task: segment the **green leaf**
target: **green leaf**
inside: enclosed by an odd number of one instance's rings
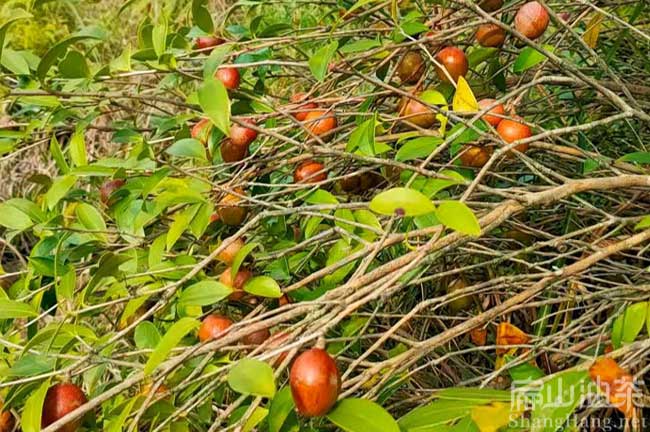
[[[130,44],[127,44],[122,53],[119,57],[114,58],[110,63],[109,67],[111,72],[128,72],[132,70],[131,63],[132,48]]]
[[[441,138],[435,137],[420,137],[408,141],[397,151],[395,159],[398,161],[407,161],[421,158],[425,158],[431,154],[443,141]]]
[[[198,97],[200,105],[205,114],[209,117],[213,124],[227,136],[230,136],[230,117],[231,113],[230,102],[227,90],[221,81],[214,79],[214,77],[208,77],[198,91]]]
[[[118,416],[111,419],[106,427],[105,432],[122,432],[124,423],[128,417],[134,405],[138,401],[138,397],[133,397],[123,408]]]
[[[62,174],[69,174],[70,168],[63,154],[63,152],[57,139],[55,134],[53,134],[50,143],[50,152],[57,166]]]
[[[94,27],[90,27],[72,35],[58,43],[48,50],[39,63],[37,70],[37,76],[41,81],[44,80],[48,72],[60,57],[64,56],[69,46],[78,42],[89,39],[100,40],[105,38],[105,34],[101,29]]]
[[[93,235],[101,241],[107,241],[107,235],[104,233],[107,228],[104,220],[100,212],[96,208],[89,204],[84,203],[80,203],[76,208],[75,212],[78,219],[85,228],[91,231],[103,231],[101,232],[94,232]]]
[[[168,230],[166,240],[166,247],[168,251],[171,249],[188,227],[198,208],[194,206],[190,206],[185,209],[177,212],[173,215],[173,221]]]
[[[318,81],[323,81],[328,71],[329,64],[336,52],[338,47],[338,41],[334,41],[324,46],[316,51],[309,60],[309,66],[312,73]]]
[[[214,24],[211,16],[207,8],[208,0],[193,0],[192,5],[192,12],[193,22],[202,30],[207,33],[214,33]]]
[[[413,189],[398,187],[382,192],[374,197],[369,205],[370,209],[376,213],[387,215],[392,215],[399,211],[406,216],[417,216],[433,212],[436,210],[432,201],[420,192]]]
[[[199,141],[195,139],[191,138],[185,138],[177,141],[168,148],[167,148],[165,152],[171,155],[181,157],[186,157],[198,159],[203,160],[207,160],[205,146]]]
[[[650,215],[646,216],[644,216],[635,227],[635,230],[640,230],[648,228],[650,228]]]
[[[51,186],[45,196],[45,201],[47,206],[50,210],[54,208],[58,203],[67,193],[70,189],[76,182],[76,176],[72,175],[64,175],[56,178],[53,182]]]
[[[18,75],[30,75],[30,70],[29,65],[23,54],[7,48],[2,51],[2,56],[0,62],[5,68],[14,73]]]
[[[257,296],[272,298],[279,298],[282,296],[282,292],[277,282],[272,278],[268,276],[257,276],[248,280],[244,286],[244,291]]]
[[[3,48],[5,44],[5,37],[10,25],[14,23],[15,21],[32,17],[32,15],[23,9],[16,8],[11,10],[9,17],[0,27],[0,58],[4,57],[3,56]]]
[[[510,391],[489,389],[485,388],[463,388],[457,387],[455,388],[447,388],[442,390],[437,393],[437,398],[444,400],[469,401],[483,403],[495,402],[496,401],[507,402],[512,399],[512,395]]]
[[[267,423],[269,427],[269,432],[280,432],[290,414],[292,414],[295,405],[291,393],[290,387],[287,386],[282,388],[273,399],[270,406]]]
[[[358,148],[362,154],[369,156],[373,156],[376,154],[375,147],[375,136],[376,114],[374,114],[373,117],[363,122],[351,133],[350,138],[346,147],[346,151],[352,152]]]
[[[152,31],[152,40],[154,51],[157,57],[161,56],[165,53],[166,47],[167,30],[168,28],[167,21],[168,20],[164,19],[154,27]]]
[[[86,78],[90,76],[90,71],[86,59],[83,54],[75,50],[69,50],[59,65],[59,72],[62,77],[71,79]]]
[[[21,427],[23,432],[39,432],[41,429],[41,421],[42,409],[46,394],[50,385],[50,380],[48,379],[43,382],[37,390],[30,395],[25,404],[21,419]]]
[[[648,306],[648,302],[640,302],[631,305],[625,309],[624,313],[618,316],[614,322],[612,332],[612,344],[615,348],[619,348],[622,343],[629,343],[634,342],[641,331],[646,322],[646,318]]]
[[[237,274],[241,265],[246,258],[256,247],[260,246],[260,244],[255,242],[251,242],[244,245],[237,253],[232,262],[231,267],[231,274],[234,279]]]
[[[341,53],[346,54],[361,52],[367,51],[378,47],[382,45],[381,41],[374,39],[362,39],[360,40],[345,44],[340,50]]]
[[[568,371],[553,375],[552,378],[545,382],[540,389],[535,401],[531,416],[531,432],[554,432],[565,422],[580,403],[585,395],[583,392],[587,387],[586,383],[589,382],[589,376],[587,371]]]
[[[21,231],[25,230],[33,226],[34,224],[30,217],[26,213],[6,202],[4,203],[0,203],[0,225],[10,229]]]
[[[134,339],[137,349],[154,349],[160,343],[161,337],[160,333],[157,328],[152,322],[148,321],[141,321],[136,327],[134,333]]]
[[[633,162],[641,164],[650,164],[650,152],[633,152],[635,153],[630,153],[618,159],[618,161],[623,162]]]
[[[232,44],[224,44],[214,47],[204,64],[203,75],[204,80],[207,80],[213,77],[216,72],[218,67],[222,64],[227,55],[231,52],[232,48]]]
[[[497,48],[482,47],[473,49],[468,55],[467,58],[470,68],[474,69],[477,66],[489,59],[496,56],[500,50]]]
[[[238,361],[231,369],[227,379],[229,386],[236,392],[247,395],[252,395],[271,398],[275,395],[276,387],[272,368],[268,363],[258,360],[245,358]]]
[[[481,234],[481,228],[475,215],[467,205],[459,201],[442,201],[435,212],[437,219],[445,226],[459,232],[470,235],[477,236]]]
[[[20,302],[7,299],[0,299],[0,319],[6,319],[25,318],[34,317],[38,315],[36,311],[30,305]]]
[[[167,357],[174,347],[191,331],[199,327],[201,323],[192,318],[182,318],[172,325],[160,341],[155,349],[151,354],[144,368],[144,374],[147,375],[151,374]]]
[[[322,189],[316,189],[316,190],[308,194],[304,199],[306,203],[313,204],[338,204],[339,202],[335,196],[329,192]]]
[[[548,58],[545,55],[535,49],[531,47],[525,47],[521,52],[515,61],[513,68],[513,72],[517,73],[521,73],[535,66]],[[544,45],[543,48],[550,52],[554,52],[554,47],[549,45]]]
[[[83,130],[77,129],[70,139],[69,148],[70,157],[72,161],[75,166],[82,166],[87,165],[87,160],[86,147],[84,135]]]
[[[231,288],[217,281],[211,280],[203,280],[192,285],[185,289],[180,295],[179,302],[184,305],[193,306],[206,306],[214,304],[229,296],[233,291]]]
[[[400,432],[400,428],[397,423],[386,410],[376,403],[366,399],[349,398],[341,401],[334,408],[327,416],[330,421],[342,429],[347,432],[364,432],[371,431],[394,432]]]

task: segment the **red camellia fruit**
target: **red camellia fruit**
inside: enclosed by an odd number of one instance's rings
[[[544,33],[549,24],[549,15],[545,8],[537,1],[532,1],[523,5],[516,14],[514,23],[515,25],[515,29],[530,39],[536,39]]]
[[[225,68],[220,68],[216,71],[215,76],[218,80],[222,82],[226,88],[230,90],[234,90],[238,88],[240,83],[240,76],[239,72],[237,68],[229,67],[223,67]]]
[[[299,112],[293,114],[295,118],[299,121],[304,121],[307,116],[311,110],[318,108],[318,104],[314,102],[305,102],[307,95],[301,92],[295,94],[290,97],[290,102],[294,104],[299,104],[293,109]]]
[[[443,67],[444,67],[455,83],[460,76],[465,76],[469,69],[469,64],[464,52],[460,49],[456,47],[445,47],[435,56],[435,60]],[[449,82],[449,78],[445,72],[441,67],[436,66],[436,71],[440,81]]]
[[[213,48],[224,43],[224,39],[218,37],[212,36],[205,36],[196,38],[195,43],[195,47],[198,49],[202,49]]]
[[[478,102],[480,110],[488,109],[486,108],[493,106],[481,119],[495,127],[503,120],[503,116],[505,116],[505,108],[503,104],[497,104],[496,100],[487,98],[488,99],[483,99]]]
[[[244,159],[248,156],[248,145],[243,145],[245,146],[235,144],[231,139],[225,139],[220,145],[220,151],[222,158],[224,162],[231,163],[238,162]]]
[[[522,122],[516,121],[522,119],[518,117],[514,117],[514,119],[504,119],[498,124],[497,131],[501,137],[506,143],[510,143],[528,138],[532,136],[531,128]],[[527,151],[529,147],[528,142],[523,144],[520,144],[514,147],[518,151],[523,153]]]
[[[403,97],[400,103],[399,109],[400,111],[400,116],[403,117],[407,121],[422,128],[430,128],[436,123],[436,116],[434,111],[425,105],[414,99]],[[419,94],[415,96],[419,98]]]
[[[483,10],[487,12],[491,12],[495,11],[499,9],[503,6],[504,2],[504,0],[483,0],[479,2],[479,7],[483,9]]]
[[[340,388],[340,376],[335,361],[325,350],[318,348],[313,348],[297,356],[291,368],[290,375],[290,385],[293,398],[298,412],[305,417],[318,417],[327,414],[337,400]]]
[[[116,190],[120,188],[125,184],[125,180],[121,179],[115,179],[104,182],[100,188],[100,198],[101,202],[105,204],[108,203],[111,196]]]
[[[250,345],[257,346],[263,344],[271,335],[268,329],[264,328],[252,333],[247,335],[242,338],[242,342],[246,345]]]
[[[227,246],[217,255],[217,259],[224,263],[230,265],[234,260],[238,252],[242,249],[245,244],[241,238],[237,238],[233,240],[230,238],[223,241],[228,242]]]
[[[294,175],[294,183],[315,183],[323,181],[327,179],[327,173],[323,164],[312,160],[306,160],[299,165],[295,170]]]
[[[3,402],[0,402],[0,432],[13,432],[15,428],[15,422],[16,424],[15,418],[11,412],[7,410],[2,410],[3,406]]]
[[[41,427],[45,428],[86,403],[87,399],[83,391],[77,386],[71,383],[60,383],[49,388],[46,394],[42,410]],[[81,418],[70,422],[58,429],[59,432],[75,432],[79,427],[81,423]]]
[[[331,136],[330,132],[337,127],[337,120],[334,113],[322,110],[316,110],[308,113],[305,117],[305,126],[315,135],[322,137],[329,135]]]
[[[490,23],[484,24],[479,27],[476,33],[476,38],[479,44],[484,47],[498,47],[502,46],[505,40],[506,36],[506,32],[502,28],[495,24]]]
[[[465,166],[479,168],[484,166],[488,161],[490,157],[491,153],[489,149],[483,146],[465,145],[461,151],[460,157],[461,163]]]
[[[246,294],[243,290],[245,284],[253,275],[252,271],[244,267],[240,267],[234,279],[233,280],[231,267],[228,267],[220,276],[220,282],[234,290],[229,296],[228,299],[235,301],[241,300]]]
[[[211,314],[204,318],[198,332],[198,337],[201,342],[204,342],[216,339],[233,324],[233,321],[229,318],[225,316],[217,314]]]
[[[205,145],[208,141],[210,133],[212,129],[212,124],[209,118],[203,118],[192,127],[191,132],[191,137],[198,140]]]
[[[238,124],[232,124],[230,131],[230,139],[233,144],[240,146],[249,146],[256,138],[258,134],[257,131]],[[241,122],[254,126],[255,124],[252,120],[246,119]]]

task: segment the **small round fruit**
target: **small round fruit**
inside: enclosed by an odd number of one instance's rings
[[[224,243],[228,242],[227,246],[216,256],[218,260],[229,265],[233,262],[237,254],[242,248],[245,244],[241,238],[237,238],[233,240],[229,239],[224,240]]]
[[[11,412],[7,410],[2,410],[3,406],[3,402],[0,402],[0,432],[10,432],[14,431],[15,427],[15,422],[16,424],[15,418]]]
[[[87,399],[83,391],[77,386],[71,383],[60,383],[49,388],[46,394],[42,410],[41,427],[45,428],[86,403]],[[57,430],[60,432],[75,432],[79,427],[81,423],[81,419],[77,419],[66,424]]]
[[[490,158],[491,153],[486,147],[480,146],[469,145],[465,145],[461,151],[460,158],[461,163],[465,166],[470,167],[481,168],[487,163]]]
[[[210,120],[211,119],[203,118],[192,127],[191,132],[191,137],[198,140],[205,145],[208,141],[212,128],[212,124]]]
[[[476,33],[476,38],[479,44],[484,47],[498,47],[502,46],[505,40],[506,36],[506,32],[502,28],[495,24],[488,23],[480,26],[479,27]]]
[[[377,172],[372,171],[361,174],[360,179],[360,192],[364,192],[369,190],[381,184],[384,180],[383,176]]]
[[[323,164],[312,160],[307,160],[298,165],[294,172],[294,183],[316,183],[324,181],[327,179],[327,173]]]
[[[503,104],[498,103],[493,99],[483,99],[478,102],[480,110],[483,110],[493,106],[481,119],[495,127],[502,121],[505,115],[505,108]]]
[[[281,307],[292,303],[290,298],[285,294],[278,299],[278,303],[279,307]]]
[[[305,117],[305,125],[311,133],[320,137],[323,137],[327,135],[331,135],[331,131],[337,127],[337,121],[336,116],[332,112],[321,110],[316,110],[308,113]]]
[[[240,146],[248,147],[256,138],[258,134],[258,132],[250,128],[245,127],[238,124],[232,124],[230,131],[230,139],[233,144]],[[256,125],[251,119],[246,119],[241,122],[252,125]]]
[[[233,321],[229,318],[225,316],[216,314],[211,314],[204,318],[198,332],[198,337],[201,342],[204,342],[216,339],[231,326],[233,325]]]
[[[435,60],[446,70],[455,83],[460,76],[465,76],[469,69],[469,64],[464,52],[460,49],[456,47],[445,47],[435,56]],[[436,66],[436,71],[440,81],[449,82],[449,79],[443,68]]]
[[[244,267],[240,267],[234,279],[232,277],[232,270],[229,266],[220,276],[220,282],[233,289],[233,291],[228,298],[233,301],[239,301],[247,294],[242,290],[245,284],[254,274],[248,269]]]
[[[220,150],[221,156],[224,162],[231,163],[238,162],[244,159],[248,156],[248,146],[243,146],[235,144],[231,139],[225,139],[220,145]]]
[[[434,111],[428,107],[414,99],[404,97],[400,105],[400,116],[405,118],[404,120],[422,128],[430,128],[436,123],[436,116]]]
[[[247,215],[247,208],[241,205],[242,200],[239,196],[228,194],[219,203],[217,213],[222,223],[232,226],[238,226],[243,222]],[[241,195],[244,195],[244,191],[238,187],[235,192]]]
[[[479,2],[479,7],[485,11],[487,12],[491,12],[495,11],[499,9],[503,6],[504,2],[504,0],[483,0]]]
[[[100,188],[100,199],[102,203],[107,204],[111,196],[116,190],[120,188],[125,184],[125,180],[121,179],[115,179],[104,182]]]
[[[512,143],[512,142],[526,139],[532,136],[531,128],[522,122],[517,121],[520,117],[515,117],[515,119],[503,119],[497,127],[497,132],[506,143]],[[529,147],[529,143],[523,143],[513,147],[518,151],[523,153],[527,151]]]
[[[213,48],[224,43],[224,39],[213,36],[205,36],[201,37],[197,37],[195,41],[195,47],[198,49],[202,49]]]
[[[262,344],[271,337],[269,329],[265,328],[249,334],[242,338],[242,342],[246,345],[258,346]]]
[[[360,190],[361,182],[361,177],[358,175],[353,175],[351,176],[347,176],[339,180],[339,183],[341,190],[347,193],[355,193]]]
[[[409,51],[404,56],[399,63],[396,70],[397,75],[403,83],[415,83],[419,81],[423,74],[425,69],[425,64],[421,54],[416,51]]]
[[[239,72],[237,68],[229,67],[225,67],[217,70],[215,76],[218,80],[222,82],[225,87],[230,90],[234,90],[238,88],[240,83],[240,76]]]
[[[298,356],[291,367],[290,376],[290,385],[293,398],[298,412],[305,417],[319,417],[328,413],[337,400],[340,388],[340,376],[335,361],[325,350],[318,348],[313,348]]]
[[[449,310],[453,313],[457,313],[464,310],[471,308],[474,302],[472,295],[467,295],[455,298],[448,303]],[[447,287],[447,293],[451,295],[454,291],[465,289],[467,285],[464,280],[458,279]]]
[[[311,110],[318,108],[318,104],[314,102],[305,102],[307,95],[303,92],[294,94],[290,98],[290,102],[294,104],[299,104],[293,108],[296,112],[292,115],[299,121],[303,122]]]
[[[534,40],[541,36],[547,28],[549,24],[549,15],[545,8],[537,1],[532,1],[523,5],[516,14],[514,23],[515,25],[515,29],[528,38]]]

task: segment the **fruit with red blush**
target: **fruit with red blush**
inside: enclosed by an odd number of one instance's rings
[[[225,316],[217,314],[211,314],[204,318],[198,332],[198,337],[201,342],[205,342],[216,339],[222,335],[229,327],[233,325],[233,321],[229,318]]]
[[[465,77],[469,69],[469,64],[465,54],[461,49],[451,46],[442,49],[435,57],[436,62],[440,65],[440,67],[436,65],[436,72],[440,80],[444,82],[449,82],[449,78],[446,73],[452,78],[453,82],[457,82],[459,77],[461,76]]]
[[[233,301],[240,301],[246,294],[243,288],[247,281],[253,277],[252,271],[244,267],[240,267],[235,277],[232,277],[232,270],[229,266],[219,277],[220,282],[233,289],[233,291],[228,298]]]
[[[416,51],[409,51],[403,56],[396,69],[396,74],[400,79],[402,83],[408,83],[412,84],[418,82],[422,76],[425,70],[425,62],[420,53]]]
[[[340,375],[334,359],[324,350],[319,348],[313,348],[299,355],[295,360],[290,371],[290,386],[294,402],[298,413],[305,417],[319,417],[327,414],[337,401],[340,389]]]
[[[518,11],[515,17],[514,24],[516,30],[528,38],[532,40],[536,39],[543,35],[549,24],[550,19],[547,11],[538,1],[532,1],[523,5]]]
[[[224,39],[214,36],[200,36],[202,37],[197,37],[195,41],[195,45],[196,49],[200,49],[203,50],[209,48],[213,48],[224,43],[225,41]]]
[[[221,222],[227,225],[236,226],[240,225],[243,222],[247,215],[247,209],[242,204],[243,199],[236,195],[228,194],[219,202],[218,206],[217,213]],[[245,194],[241,188],[237,188],[233,191],[241,195]]]
[[[526,139],[532,137],[532,132],[529,126],[524,123],[520,117],[515,117],[512,119],[503,119],[497,127],[497,132],[507,144],[517,141]],[[513,147],[518,151],[523,153],[527,151],[529,147],[529,143],[523,143]]]
[[[230,131],[230,139],[233,144],[239,146],[248,147],[256,138],[258,136],[258,132],[253,129],[237,124],[232,124]],[[255,124],[251,119],[246,119],[241,121],[244,123],[255,126]]]
[[[215,74],[215,76],[218,80],[222,82],[225,87],[230,90],[234,90],[238,88],[240,83],[240,74],[237,68],[231,67],[224,67],[218,69]]]
[[[322,138],[332,136],[331,131],[337,127],[337,120],[335,114],[332,112],[321,110],[313,110],[315,111],[308,112],[304,120],[306,128],[313,134]]]
[[[502,46],[505,41],[506,33],[504,29],[495,24],[489,23],[485,24],[482,24],[478,29],[476,33],[476,38],[479,44],[484,47],[494,47],[494,48]]]
[[[460,158],[461,163],[465,166],[478,168],[483,167],[487,163],[490,158],[491,152],[488,148],[481,146],[469,145],[465,145],[461,151]]]
[[[54,423],[86,403],[87,398],[82,389],[76,385],[71,383],[62,383],[51,386],[47,391],[42,408],[41,427],[44,428]],[[81,423],[81,419],[76,419],[69,422],[57,430],[59,432],[75,432],[79,427]]]
[[[296,111],[293,115],[298,121],[304,121],[311,110],[318,108],[318,103],[306,101],[307,95],[304,93],[296,93],[290,97],[290,102],[297,105],[292,109]]]
[[[233,262],[236,256],[240,250],[244,247],[245,243],[241,238],[231,239],[233,238],[228,238],[223,241],[223,243],[227,243],[226,247],[216,256],[218,260],[229,265]]]
[[[294,183],[316,183],[324,181],[327,179],[327,172],[325,171],[325,167],[322,163],[311,160],[307,160],[300,163],[294,172]]]
[[[125,180],[121,179],[114,179],[104,182],[100,188],[100,201],[105,204],[109,202],[111,195],[125,184]]]
[[[212,128],[212,122],[207,118],[203,118],[193,126],[190,133],[192,138],[196,139],[205,145],[207,144]]]
[[[489,99],[483,99],[478,102],[481,111],[486,109],[492,107],[488,112],[481,117],[484,121],[495,127],[502,121],[505,115],[505,108],[503,104],[497,102],[496,100],[487,98]]]

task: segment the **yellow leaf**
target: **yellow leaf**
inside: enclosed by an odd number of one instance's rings
[[[587,25],[586,31],[583,35],[583,39],[588,46],[592,48],[596,48],[604,17],[602,13],[596,13],[591,19]]]
[[[479,108],[478,103],[469,85],[465,79],[461,75],[458,80],[456,91],[453,100],[453,107],[454,111],[461,112],[478,112]]]
[[[507,425],[518,417],[524,412],[523,408],[504,402],[494,402],[488,405],[482,405],[474,407],[471,412],[471,417],[478,428],[480,432],[496,432],[501,428]]]

